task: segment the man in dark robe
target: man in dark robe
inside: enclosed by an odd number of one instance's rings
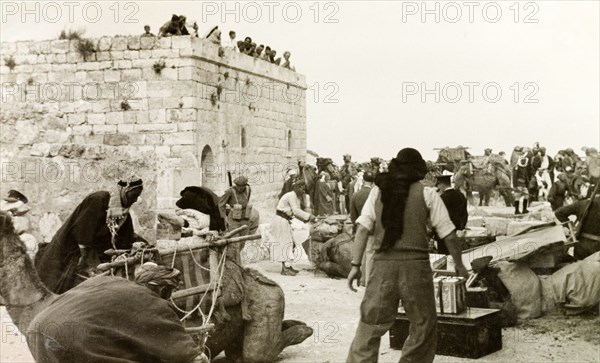
[[[600,220],[600,194],[596,194],[590,204],[590,199],[581,200],[569,205],[558,208],[554,213],[557,219],[563,223],[569,220],[570,215],[576,216],[579,224],[581,233],[578,238],[579,241],[574,245],[574,257],[579,260],[584,259],[590,255],[600,250],[600,223],[597,222]],[[590,205],[586,216],[583,215],[589,203]]]
[[[558,176],[558,180],[554,183],[553,183],[548,195],[548,201],[550,202],[552,210],[554,211],[563,206],[569,190],[567,183],[567,177],[563,172]]]
[[[461,231],[465,229],[468,220],[467,201],[466,197],[462,193],[451,186],[451,175],[440,175],[436,177],[436,186],[441,194],[440,195],[448,211],[449,216],[457,231]],[[438,239],[438,252],[442,254],[448,255],[449,252],[443,240]]]
[[[334,205],[335,201],[335,195],[332,189],[329,185],[329,174],[326,172],[321,172],[320,179],[316,182],[315,191],[315,207],[314,205],[316,215],[333,215],[335,211]]]
[[[144,239],[135,234],[130,214],[129,209],[138,199],[143,189],[142,180],[136,177],[132,177],[127,180],[118,181],[118,192],[99,191],[88,195],[77,207],[57,232],[50,243],[41,247],[35,258],[35,266],[43,283],[54,293],[60,294],[72,288],[82,282],[85,276],[101,262],[109,262],[111,258],[103,253],[110,248],[124,249],[130,249],[133,242]]]

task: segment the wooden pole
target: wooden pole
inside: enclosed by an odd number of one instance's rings
[[[173,292],[171,296],[172,299],[175,300],[202,293],[213,290],[213,289],[210,285],[212,284],[206,284],[198,286],[189,288],[186,289]]]
[[[215,241],[208,242],[204,241],[190,244],[183,246],[179,246],[175,248],[171,248],[162,250],[158,250],[160,255],[166,255],[171,254],[177,252],[188,252],[191,250],[206,248],[215,247],[219,247],[224,246],[229,244],[252,240],[257,240],[263,237],[259,234],[237,237],[220,239]]]

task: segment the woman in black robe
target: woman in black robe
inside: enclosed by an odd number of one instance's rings
[[[91,269],[95,268],[99,263],[111,261],[109,257],[103,253],[110,248],[125,249],[130,249],[134,241],[143,239],[135,234],[130,214],[129,209],[137,200],[143,189],[142,179],[132,178],[128,181],[119,181],[117,192],[99,191],[88,195],[77,207],[57,232],[49,244],[41,247],[35,258],[35,266],[42,281],[54,293],[60,294],[72,288],[82,282]],[[114,241],[111,230],[115,232]]]

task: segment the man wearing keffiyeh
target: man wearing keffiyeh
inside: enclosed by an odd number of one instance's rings
[[[429,260],[429,237],[426,226],[431,226],[442,239],[456,262],[456,272],[466,278],[468,274],[461,260],[460,244],[457,239],[455,229],[443,201],[434,189],[425,187],[421,182],[427,172],[426,164],[417,150],[404,147],[389,164],[388,170],[379,174],[357,221],[357,230],[354,241],[352,268],[348,276],[348,287],[354,291],[353,282],[361,279],[360,267],[369,235],[374,235],[371,247],[374,252],[372,264],[368,268],[368,281],[360,310],[362,315],[346,362],[377,362],[381,337],[390,329],[398,312],[399,301],[401,300],[410,324],[408,337],[402,349],[401,362],[433,362],[436,350],[436,313],[431,266]]]
[[[88,195],[77,207],[57,232],[49,244],[41,247],[35,259],[35,265],[42,280],[49,289],[56,293],[63,293],[80,283],[87,274],[101,262],[107,262],[111,259],[103,253],[110,248],[124,249],[130,249],[133,242],[144,239],[134,233],[133,224],[128,210],[138,199],[143,190],[143,181],[138,177],[133,175],[128,178],[118,181],[115,192],[99,191]]]

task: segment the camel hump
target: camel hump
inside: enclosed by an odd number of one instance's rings
[[[37,362],[87,362],[98,361],[98,357],[103,357],[102,362],[190,362],[200,353],[199,349],[185,330],[169,303],[147,288],[125,279],[116,277],[99,276],[90,279],[61,295],[56,300],[33,319],[27,330],[27,341],[33,356]]]

